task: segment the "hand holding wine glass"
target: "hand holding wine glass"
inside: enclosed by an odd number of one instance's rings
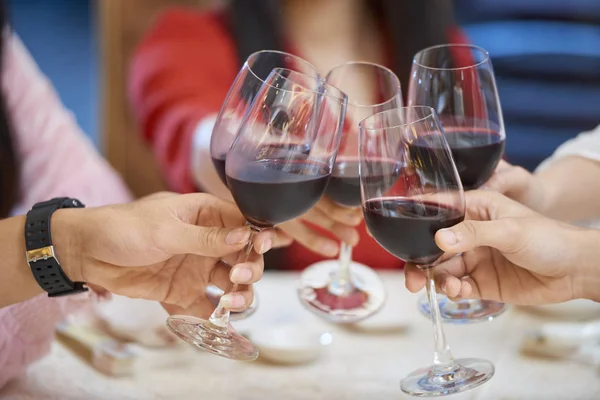
[[[368,228],[377,242],[390,253],[403,260],[415,264],[425,274],[427,291],[434,331],[434,365],[426,369],[415,371],[402,381],[401,387],[404,392],[417,396],[442,396],[474,388],[493,377],[494,367],[489,361],[478,359],[453,359],[443,332],[433,276],[436,263],[443,253],[434,240],[435,231],[452,226],[463,221],[465,212],[464,192],[448,145],[434,110],[429,107],[408,107],[384,111],[360,122],[360,177],[363,210]],[[399,166],[399,174],[393,177],[385,173],[392,162]],[[436,146],[423,148],[422,142],[435,142]]]
[[[439,264],[434,270],[438,287],[451,298],[480,298],[523,305],[537,305],[560,302],[585,297],[585,280],[589,281],[597,261],[597,245],[600,235],[596,230],[583,229],[544,217],[520,204],[492,191],[473,191],[466,194],[467,214],[464,222],[436,233],[436,242],[441,249],[453,253],[462,252],[461,257],[454,257]],[[405,270],[407,287],[412,293],[422,289],[426,281],[425,274],[415,265],[407,265]],[[600,283],[600,274],[596,273],[596,283]]]
[[[322,83],[320,79],[286,69],[276,68],[271,73],[259,90],[252,105],[244,118],[231,148],[227,154],[225,173],[232,196],[252,231],[256,233],[302,215],[317,203],[325,191],[339,144],[339,139],[348,97],[336,88]],[[238,360],[255,360],[259,350],[247,339],[238,334],[229,324],[229,311],[220,303],[207,321],[187,316],[170,316],[169,326],[180,338],[217,355]],[[252,253],[251,241],[246,250],[246,254]]]

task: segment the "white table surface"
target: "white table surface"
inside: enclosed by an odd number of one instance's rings
[[[333,336],[333,342],[323,357],[311,364],[296,366],[279,366],[258,361],[249,363],[231,361],[186,347],[181,351],[183,360],[175,366],[159,368],[140,368],[132,378],[109,378],[98,373],[57,342],[50,355],[30,368],[27,376],[11,383],[0,395],[1,399],[90,399],[129,399],[318,400],[370,399],[377,400],[410,398],[399,391],[399,382],[402,377],[417,368],[429,365],[432,358],[432,324],[418,313],[416,306],[418,295],[412,295],[405,289],[402,275],[397,273],[382,273],[388,292],[388,300],[383,311],[372,319],[372,324],[386,319],[398,328],[386,333],[354,332],[322,321],[303,308],[296,296],[297,274],[278,273],[267,275],[258,285],[260,300],[259,310],[249,319],[235,324],[238,329],[251,332],[253,327],[277,324],[296,323],[330,332]],[[484,357],[496,365],[496,375],[478,389],[448,397],[454,399],[514,400],[519,399],[556,399],[583,400],[600,399],[600,374],[593,368],[566,361],[552,361],[520,356],[519,347],[524,331],[548,321],[513,307],[495,321],[465,326],[445,325],[447,338],[456,357]]]

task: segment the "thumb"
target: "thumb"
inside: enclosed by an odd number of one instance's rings
[[[504,253],[512,253],[518,251],[522,242],[522,230],[515,219],[508,218],[489,221],[480,221],[466,220],[450,228],[438,230],[435,236],[436,243],[440,249],[446,252],[455,253],[465,252],[483,246],[492,247]]]
[[[251,235],[250,227],[227,228],[198,226],[189,224],[182,223],[166,238],[169,245],[168,251],[174,255],[181,254],[193,254],[210,257],[223,257],[242,250],[249,240]]]

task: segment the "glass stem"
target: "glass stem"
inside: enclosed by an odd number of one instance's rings
[[[426,271],[427,281],[427,285],[426,285],[430,311],[434,332],[434,373],[439,374],[448,373],[455,369],[456,366],[449,346],[446,341],[445,335],[443,329],[441,316],[438,302],[433,273],[433,268],[429,267]]]
[[[220,300],[217,306],[209,318],[209,323],[220,329],[226,330],[229,324],[230,310],[224,307]],[[247,261],[253,249],[253,239],[256,233],[260,231],[259,229],[251,225],[251,234],[249,238],[249,241],[245,248],[243,258],[241,262]],[[233,284],[232,288],[230,293],[238,291],[239,284]]]
[[[350,265],[352,261],[352,247],[341,241],[340,247],[339,262],[339,266],[335,274],[329,287],[329,291],[338,296],[348,295],[352,290],[352,286],[350,269]]]

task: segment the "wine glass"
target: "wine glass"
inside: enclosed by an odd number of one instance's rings
[[[329,180],[337,152],[348,97],[336,88],[322,83],[320,79],[290,70],[277,68],[273,70],[258,92],[252,105],[242,122],[227,157],[226,168],[226,178],[233,198],[254,233],[300,216],[316,204],[322,196]],[[229,311],[220,304],[207,321],[189,316],[171,316],[168,321],[170,328],[181,338],[210,352],[229,358],[243,360],[254,360],[258,355],[258,350],[250,341],[237,333],[229,324]],[[246,249],[246,255],[252,250],[251,240]]]
[[[303,59],[284,52],[269,50],[263,50],[250,55],[240,70],[230,89],[214,124],[211,137],[210,147],[211,159],[216,170],[223,183],[227,186],[225,171],[226,156],[231,146],[243,118],[249,109],[255,96],[270,73],[275,68],[287,68],[313,77],[320,78],[316,68]],[[231,312],[231,320],[238,320],[248,317],[256,311],[258,304],[258,298],[255,292],[253,303],[244,312]],[[208,294],[218,305],[218,300],[223,293],[218,287],[210,286]]]
[[[348,96],[348,104],[345,123],[340,146],[331,178],[326,191],[328,198],[340,205],[348,207],[360,207],[361,203],[360,193],[358,143],[358,125],[361,120],[382,111],[402,106],[402,96],[399,78],[390,70],[377,64],[365,62],[349,62],[331,69],[326,78],[326,82],[344,91]],[[353,323],[366,318],[380,310],[385,301],[385,289],[379,276],[368,266],[352,261],[352,247],[342,241],[337,262],[329,260],[315,263],[303,271],[298,293],[303,304],[311,311],[327,320],[338,323]]]
[[[368,229],[379,244],[389,252],[402,260],[416,264],[427,273],[427,294],[432,311],[431,318],[434,330],[434,362],[432,366],[415,371],[401,381],[401,387],[404,392],[416,396],[439,396],[452,394],[474,388],[489,380],[494,375],[494,366],[488,361],[480,359],[453,359],[443,331],[432,270],[443,253],[435,244],[434,235],[437,230],[450,227],[464,220],[465,202],[462,185],[448,145],[434,110],[429,107],[408,107],[381,112],[360,122],[360,177],[363,212]]]
[[[299,72],[317,78],[321,78],[313,65],[299,57],[283,52],[271,50],[265,50],[251,54],[240,70],[229,91],[215,122],[212,133],[210,145],[211,157],[216,170],[223,183],[227,186],[225,170],[226,157],[242,121],[262,85],[274,68],[284,68]]]
[[[412,67],[408,98],[409,105],[423,105],[433,107],[439,116],[461,180],[465,190],[477,189],[491,177],[503,154],[505,143],[505,133],[502,113],[493,70],[489,55],[483,48],[470,45],[457,44],[435,46],[423,50],[415,55]],[[487,300],[468,299],[455,302],[451,301],[445,296],[441,296],[440,305],[442,318],[445,322],[466,323],[492,320],[506,310],[506,304]],[[429,315],[429,303],[424,295],[419,302],[419,308],[424,315]]]

